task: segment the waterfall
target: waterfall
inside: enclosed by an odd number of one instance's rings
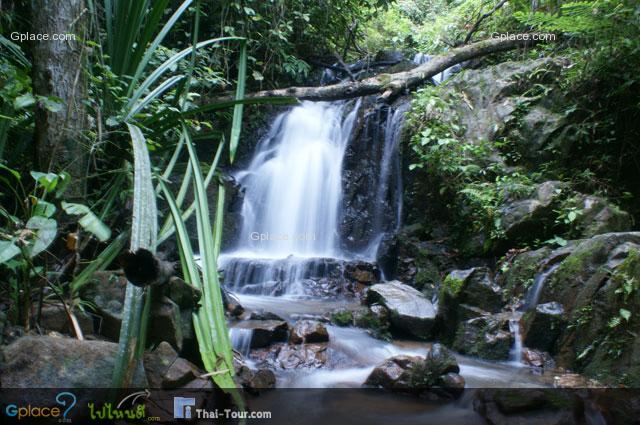
[[[462,69],[462,65],[457,64],[453,66],[446,69],[440,73],[432,77],[432,82],[436,85],[440,85],[446,80],[454,74],[458,72]],[[430,55],[422,53],[417,53],[412,60],[414,64],[419,65],[429,62],[433,58]]]
[[[246,170],[238,172],[235,177],[245,192],[241,212],[243,221],[238,242],[234,249],[221,255],[218,263],[224,272],[225,285],[238,292],[266,295],[305,295],[304,279],[309,277],[309,270],[320,267],[318,261],[323,258],[344,258],[345,254],[340,248],[340,239],[338,222],[342,195],[342,165],[346,146],[349,140],[360,104],[360,100],[351,103],[343,102],[328,103],[305,102],[281,115],[275,120],[268,135],[259,143],[253,158]]]
[[[340,255],[337,249],[337,223],[341,193],[341,170],[344,151],[355,117],[357,106],[342,120],[345,103],[323,103],[305,102],[277,120],[271,132],[257,148],[257,152],[248,169],[236,175],[238,183],[246,189],[242,210],[243,222],[238,250],[252,256],[275,258],[284,258],[290,255],[301,257],[336,257]]]
[[[522,314],[520,313],[514,313],[514,315],[509,321],[509,329],[512,334],[514,339],[514,343],[510,351],[510,361],[517,364],[522,364],[522,351],[523,345],[521,332],[520,327],[520,321]]]
[[[233,327],[229,329],[230,341],[233,348],[246,357],[250,353],[251,344],[253,336],[253,329],[233,328]]]
[[[556,263],[543,272],[538,273],[535,277],[534,282],[532,286],[528,291],[525,297],[524,302],[523,308],[526,310],[530,310],[535,308],[539,301],[546,279],[558,268],[561,263]]]

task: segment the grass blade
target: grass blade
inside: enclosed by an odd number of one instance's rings
[[[230,162],[233,163],[239,141],[240,134],[242,126],[243,107],[243,103],[237,103],[234,107],[232,122],[232,128],[230,138]],[[235,100],[238,101],[244,98],[246,78],[247,54],[247,44],[245,39],[240,44],[240,54],[238,68],[238,73]]]
[[[133,146],[134,158],[134,187],[130,250],[135,252],[141,247],[155,252],[157,233],[157,212],[155,194],[152,183],[151,166],[146,141],[139,127],[127,123]],[[139,340],[141,328],[145,328],[142,315],[144,290],[128,282],[127,284],[118,349],[112,384],[113,388],[130,387],[133,377],[138,365],[138,356],[141,351],[139,346],[144,345],[144,341]]]

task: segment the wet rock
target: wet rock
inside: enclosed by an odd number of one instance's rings
[[[275,361],[279,368],[286,369],[313,368],[319,368],[324,366],[327,361],[327,347],[323,344],[304,344],[302,345],[285,345],[280,348],[278,352]]]
[[[369,334],[374,337],[383,340],[391,340],[389,310],[385,307],[379,304],[372,304],[369,309],[359,310],[355,310],[353,313],[353,324],[358,327],[366,329]]]
[[[508,360],[511,347],[513,344],[513,337],[509,330],[508,319],[505,315],[495,315],[481,316],[462,322],[459,327],[453,343],[453,349],[461,353],[490,360]]]
[[[384,305],[388,309],[392,328],[407,333],[412,336],[423,339],[429,338],[435,321],[436,313],[435,309],[431,301],[425,298],[420,292],[413,288],[398,281],[394,281],[386,283],[373,285],[367,293],[366,300],[369,305],[376,304]]]
[[[369,263],[361,261],[356,262],[350,262],[345,264],[344,275],[346,278],[364,285],[370,285],[375,282],[379,282],[381,275],[380,271],[377,265],[373,263]]]
[[[525,346],[543,351],[554,353],[556,340],[566,325],[564,317],[564,308],[560,303],[554,302],[547,302],[549,303],[540,304],[531,312],[524,315],[524,327],[525,331],[524,344]]]
[[[59,303],[47,304],[42,307],[40,322],[40,326],[45,329],[55,331],[64,334],[75,336],[75,332],[69,318],[63,305]],[[74,311],[74,315],[78,321],[79,326],[83,334],[87,335],[94,333],[93,320],[87,313],[77,310]]]
[[[553,386],[557,388],[598,388],[604,386],[596,380],[590,379],[580,374],[570,373],[562,374],[554,377]]]
[[[291,330],[289,341],[294,344],[311,343],[320,343],[329,341],[329,335],[325,326],[320,322],[309,320],[300,320],[295,323]]]
[[[401,195],[401,175],[399,163],[394,157],[386,161],[390,168],[388,178],[384,182],[380,170],[381,164],[385,163],[385,140],[394,135],[385,134],[390,130],[396,132],[397,124],[402,122],[402,115],[396,115],[394,125],[387,125],[388,120],[394,117],[394,107],[376,102],[373,96],[363,98],[351,136],[345,148],[342,169],[343,192],[342,197],[343,206],[340,219],[341,245],[349,251],[360,252],[372,247],[379,235],[389,235],[394,234],[399,220],[396,201]],[[386,186],[384,193],[371,189]],[[398,104],[396,108],[407,107]]]
[[[232,325],[235,328],[252,330],[251,348],[257,348],[266,347],[275,342],[286,341],[288,332],[288,326],[286,322],[277,320],[247,320],[238,322]]]
[[[461,394],[465,386],[464,378],[458,374],[460,370],[453,354],[439,344],[434,344],[425,357],[400,355],[387,359],[373,370],[365,382],[365,386],[380,387],[394,391],[418,393],[437,398],[454,398]]]
[[[273,371],[266,369],[253,369],[243,363],[236,367],[236,379],[242,387],[250,391],[256,392],[262,389],[275,388],[276,378]]]
[[[267,320],[284,321],[284,319],[276,314],[274,313],[263,310],[253,310],[255,311],[251,311],[249,316],[249,320]]]
[[[445,280],[444,285],[444,289],[448,295],[453,296],[456,302],[479,308],[486,311],[494,313],[500,311],[504,304],[501,288],[494,283],[493,278],[489,270],[483,267],[476,267],[465,270],[455,270],[450,273]]]
[[[441,339],[447,343],[452,343],[456,336],[459,324],[464,321],[491,312],[495,313],[501,310],[504,304],[502,291],[494,282],[490,271],[484,267],[476,267],[465,270],[454,270],[446,278],[440,288],[438,300],[438,321],[437,332]]]
[[[387,359],[373,370],[364,383],[364,385],[375,387],[380,387],[393,390],[406,390],[411,388],[410,377],[408,371],[424,359],[418,356],[409,356],[401,355]]]
[[[536,368],[545,369],[555,369],[555,362],[549,353],[525,347],[522,347],[522,361],[523,363]]]
[[[2,366],[2,386],[6,388],[109,388],[112,384],[112,376],[115,365],[115,358],[118,346],[115,342],[80,340],[63,337],[39,336],[26,336],[16,340],[11,344],[3,348],[5,362]],[[141,367],[134,374],[132,387],[144,388],[148,385],[143,371]]]

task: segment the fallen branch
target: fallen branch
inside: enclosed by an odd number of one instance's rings
[[[327,101],[351,98],[382,93],[381,100],[388,100],[408,90],[413,89],[422,84],[427,80],[448,68],[459,63],[490,54],[512,50],[533,45],[535,42],[529,35],[528,40],[505,39],[491,39],[478,42],[454,49],[445,54],[436,56],[430,61],[411,70],[392,74],[382,74],[359,81],[318,87],[294,87],[256,92],[245,96],[250,99],[281,97],[295,97],[301,100]],[[207,99],[218,102],[228,98]]]

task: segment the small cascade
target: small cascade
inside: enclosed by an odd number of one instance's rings
[[[402,104],[392,111],[388,111],[384,134],[384,143],[379,178],[375,195],[372,201],[374,206],[372,225],[373,232],[376,236],[371,242],[365,253],[366,258],[375,259],[383,237],[388,230],[398,231],[401,223],[402,207],[402,184],[400,159],[398,154],[400,135],[404,121],[405,115],[411,104],[407,102]],[[387,215],[384,210],[390,206],[395,209],[394,214],[394,229],[386,228],[385,223]],[[392,183],[396,187],[391,187]]]
[[[534,280],[533,286],[529,290],[525,296],[523,308],[525,311],[533,309],[536,307],[539,301],[546,279],[559,267],[560,263],[556,263],[544,271],[537,274]]]
[[[233,349],[237,351],[245,357],[249,356],[253,334],[253,329],[235,328],[231,327],[229,330],[230,339]]]
[[[366,109],[358,126],[358,132],[349,143],[345,156],[343,171],[343,201],[340,225],[342,248],[352,256],[367,261],[377,261],[381,256],[380,249],[391,236],[398,231],[401,222],[402,206],[402,170],[400,158],[400,141],[406,112],[411,105],[407,102],[401,101],[394,106],[375,104]],[[384,273],[385,264],[381,264]]]
[[[439,85],[449,78],[454,74],[462,70],[462,66],[459,63],[453,66],[446,69],[440,73],[432,77],[432,81],[435,85]],[[433,57],[429,55],[424,53],[417,53],[414,57],[412,61],[417,65],[421,65],[429,62]]]
[[[514,339],[514,343],[510,351],[509,356],[509,362],[517,364],[522,364],[522,351],[523,345],[521,331],[521,324],[520,322],[522,314],[520,313],[514,313],[514,315],[509,321],[509,329],[512,334]]]

